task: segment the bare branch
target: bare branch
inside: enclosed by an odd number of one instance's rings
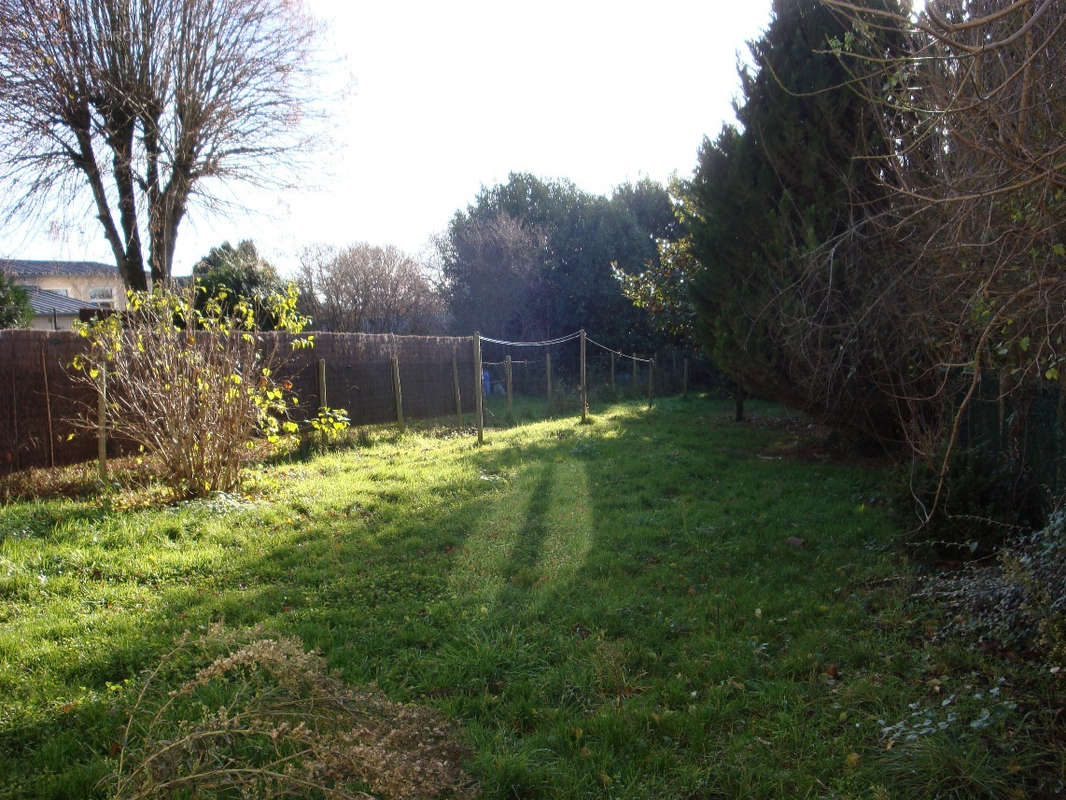
[[[86,193],[92,200],[125,281],[136,289],[147,284],[141,241],[149,243],[148,263],[153,281],[169,280],[178,228],[204,178],[262,183],[307,143],[302,121],[316,114],[308,88],[314,73],[314,26],[294,0],[0,0],[0,184],[8,190],[3,205],[8,217],[33,218],[61,210]],[[107,166],[95,157],[97,152],[108,152]]]

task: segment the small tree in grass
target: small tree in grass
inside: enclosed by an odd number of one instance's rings
[[[234,489],[239,483],[241,465],[257,433],[272,443],[298,427],[288,419],[288,410],[295,402],[289,382],[278,378],[280,338],[257,333],[254,306],[244,298],[233,299],[224,288],[198,304],[195,289],[176,290],[166,288],[128,294],[129,313],[95,320],[77,328],[89,346],[71,365],[78,376],[102,391],[106,387],[106,423],[112,434],[158,456],[166,480],[178,496],[195,496]],[[299,335],[309,320],[295,312],[296,290],[291,285],[284,292],[273,294],[266,302],[279,330]],[[291,348],[313,347],[313,336],[292,338]]]

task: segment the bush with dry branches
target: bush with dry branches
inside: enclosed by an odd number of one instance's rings
[[[111,434],[156,455],[166,474],[162,476],[178,496],[192,496],[233,489],[240,481],[240,470],[255,434],[275,443],[282,434],[297,432],[297,425],[287,419],[289,409],[295,402],[289,382],[279,377],[281,339],[256,332],[254,305],[243,299],[231,300],[224,289],[197,306],[194,301],[200,288],[181,290],[161,288],[149,293],[129,293],[129,313],[108,316],[80,326],[79,333],[89,342],[86,352],[75,359],[71,367],[79,380],[94,387],[105,399],[106,424]],[[281,330],[299,334],[308,320],[295,312],[296,290],[291,285],[284,294],[274,294],[266,304]],[[292,338],[292,348],[313,346],[313,336]],[[330,416],[330,427],[346,420]],[[97,424],[94,415],[84,426]]]
[[[1051,421],[1033,417],[1034,402],[1057,391],[1066,351],[1066,193],[1066,101],[1066,19],[1052,0],[930,0],[919,14],[876,3],[822,0],[845,19],[849,32],[827,44],[850,70],[850,86],[876,110],[886,148],[855,154],[874,168],[883,192],[848,231],[808,253],[799,292],[813,309],[835,265],[845,264],[859,280],[844,320],[849,336],[838,354],[805,346],[830,332],[815,312],[803,315],[793,337],[795,351],[815,356],[815,373],[827,380],[857,365],[894,410],[898,428],[919,459],[936,463],[936,476],[920,504],[921,522],[936,516],[949,491],[952,457],[966,436],[974,406],[993,386],[1000,419],[984,444],[995,444],[1002,460],[1026,468],[1026,447],[1035,427],[1062,426],[1061,408]],[[1035,478],[1060,491],[1046,475]],[[867,46],[874,41],[888,43],[878,50]]]
[[[653,278],[689,294],[697,313],[697,330],[721,367],[752,392],[811,413],[836,428],[913,456],[921,479],[912,484],[920,526],[949,515],[968,527],[976,518],[1037,526],[1065,485],[1060,464],[1066,448],[1066,397],[1059,380],[1066,354],[1066,171],[1066,92],[1066,20],[1051,0],[930,0],[918,14],[903,0],[792,0],[777,4],[768,33],[751,47],[757,70],[744,72],[745,102],[737,111],[745,129],[725,128],[716,141],[706,141],[694,179],[680,186],[694,263]],[[658,298],[670,298],[669,286],[653,286]]]

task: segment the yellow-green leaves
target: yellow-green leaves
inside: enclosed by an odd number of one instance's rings
[[[256,316],[264,307],[234,296],[227,288],[212,294],[199,287],[179,290],[159,286],[151,292],[128,292],[128,313],[91,321],[77,329],[88,345],[70,364],[81,380],[97,385],[106,365],[108,379],[107,424],[116,435],[140,445],[141,452],[154,451],[177,495],[190,495],[229,490],[239,484],[242,466],[257,434],[272,444],[299,431],[298,425],[287,417],[298,401],[291,395],[292,384],[278,377],[274,347],[261,347],[256,332]],[[269,299],[267,310],[281,330],[299,334],[307,320],[296,312],[297,294],[294,287]],[[329,418],[330,431],[346,427],[346,415]],[[308,336],[299,346],[311,346]]]
[[[317,416],[308,422],[318,438],[325,440],[333,439],[342,432],[350,427],[350,419],[346,410],[324,407],[319,409]]]

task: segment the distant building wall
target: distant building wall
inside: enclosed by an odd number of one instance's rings
[[[47,315],[36,315],[32,318],[29,328],[33,330],[54,331],[71,331],[79,316],[71,314],[59,314],[53,315],[49,314]]]
[[[71,298],[88,302],[107,308],[126,309],[126,297],[124,285],[120,279],[105,275],[63,275],[33,276],[16,276],[15,281],[18,285],[30,286],[63,294]]]

